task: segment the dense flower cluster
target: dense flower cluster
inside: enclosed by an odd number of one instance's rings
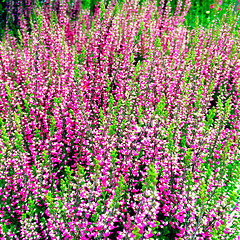
[[[148,1],[140,7],[135,0],[130,0],[120,5],[116,2],[111,3],[106,10],[103,1],[98,7],[92,19],[86,11],[82,11],[78,21],[72,22],[66,14],[68,6],[65,1],[61,4],[59,15],[48,11],[38,11],[31,17],[32,33],[28,34],[26,20],[21,22],[20,43],[8,33],[0,46],[0,232],[1,239],[180,239],[234,239],[239,235],[236,219],[230,217],[231,210],[238,212],[236,185],[239,179],[240,77],[239,31],[234,31],[235,21],[231,25],[226,23],[219,29],[213,25],[210,31],[200,28],[191,31],[182,25],[192,2],[186,0],[184,5],[179,1],[175,14],[170,17],[171,7],[168,3],[163,13],[164,0],[160,0],[158,10],[156,1]]]

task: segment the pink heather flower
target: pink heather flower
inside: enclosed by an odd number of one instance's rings
[[[219,8],[219,11],[221,11],[221,8]]]
[[[127,223],[126,230],[129,231],[130,231],[131,227],[131,219],[129,213],[127,213]]]
[[[217,220],[215,227],[216,225],[216,228],[217,230],[220,224]]]
[[[219,5],[222,5],[222,0],[220,0],[219,3]]]
[[[214,4],[211,4],[210,7],[212,10],[214,8]]]
[[[101,230],[102,228],[102,226],[97,226],[97,230]]]
[[[146,238],[148,239],[152,237],[153,236],[155,235],[151,232],[148,234],[146,234]]]
[[[94,227],[94,230],[96,230],[100,231],[102,228],[102,226],[96,226],[98,227]]]

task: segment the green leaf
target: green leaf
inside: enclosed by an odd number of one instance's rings
[[[34,176],[36,176],[37,167],[34,165],[33,164],[32,169]]]

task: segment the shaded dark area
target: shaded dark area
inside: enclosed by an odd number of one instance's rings
[[[119,221],[120,222],[115,222],[114,225],[115,228],[109,232],[111,232],[111,233],[108,237],[108,239],[112,240],[116,240],[119,234],[117,233],[120,231],[122,232],[124,228],[123,224]]]
[[[212,95],[213,100],[210,101],[210,105],[211,104],[209,109],[211,109],[215,107],[216,108],[218,100],[219,94],[220,96],[218,88],[215,88],[213,96]]]
[[[28,31],[30,34],[30,13],[32,13],[32,9],[36,8],[36,4],[33,4],[35,1],[32,2],[32,6],[28,6],[26,0],[17,0],[13,1],[9,0],[5,0],[4,2],[0,3],[1,14],[0,15],[0,40],[2,40],[5,34],[5,28],[7,27],[12,35],[13,36],[18,38],[18,36],[17,31],[20,30],[20,16],[24,16],[26,18],[27,22]],[[39,4],[42,6],[44,1],[45,0],[39,0]]]
[[[134,63],[133,61],[134,66],[138,66],[137,65],[139,61],[141,65],[143,61],[146,60],[141,53],[137,52],[137,55],[134,59]]]
[[[111,232],[111,233],[108,237],[108,239],[112,240],[116,240],[119,235],[118,232],[120,231],[122,232],[124,228],[123,224],[119,221],[120,222],[115,222],[114,225],[115,228],[109,232]],[[130,217],[134,216],[135,214],[135,213],[132,207],[130,206],[127,210],[126,214],[125,215],[125,220],[123,221],[127,222],[127,213],[129,213]]]
[[[164,240],[164,239],[171,240],[175,240],[177,236],[177,233],[180,233],[180,229],[179,231],[176,227],[175,229],[169,224],[167,225],[163,228],[158,227],[156,230],[157,232],[159,229],[159,232],[163,233],[163,236],[159,237]],[[160,211],[157,215],[157,221],[161,223],[161,220],[166,222],[167,220],[168,222],[169,217],[163,216],[165,215],[161,212]],[[161,209],[163,207],[162,203],[161,205]],[[170,220],[173,221],[175,220]]]
[[[33,0],[31,1],[31,5],[28,5],[26,0],[14,0],[16,1],[8,0],[3,1],[5,2],[1,1],[0,6],[0,40],[1,42],[4,37],[5,33],[5,28],[7,27],[12,36],[16,37],[18,40],[18,30],[20,30],[20,16],[24,16],[27,22],[27,30],[30,34],[31,32],[30,19],[30,15],[32,15],[33,11],[33,9],[37,9],[39,7],[48,7],[50,4],[50,0]],[[72,19],[76,19],[76,17],[80,11],[81,6],[80,4],[80,0],[76,0],[74,5],[70,5],[70,9],[68,12]],[[56,0],[52,1],[52,10],[59,14],[60,2],[60,0]],[[86,7],[86,0],[82,3],[84,10]],[[95,7],[91,7],[91,11],[95,11]],[[96,4],[95,2],[92,4]],[[72,3],[73,0],[71,0]]]
[[[4,31],[6,24],[7,11],[6,10],[6,1],[2,2],[4,1],[1,1],[0,6],[0,39],[1,41],[4,34]]]

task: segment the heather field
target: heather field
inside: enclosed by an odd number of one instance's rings
[[[61,1],[57,12],[48,4],[34,9],[27,19],[19,14],[20,27],[16,36],[7,27],[0,43],[0,240],[7,240],[68,240],[106,239],[141,240],[145,239],[174,240],[240,240],[239,202],[240,156],[240,48],[239,5],[215,1],[206,13],[201,10],[202,18],[196,18],[195,27],[188,14],[191,9],[191,1],[145,1],[140,3],[135,0],[124,1],[100,2],[91,15],[88,8],[75,11],[74,21],[69,9],[71,3],[67,1]]]

